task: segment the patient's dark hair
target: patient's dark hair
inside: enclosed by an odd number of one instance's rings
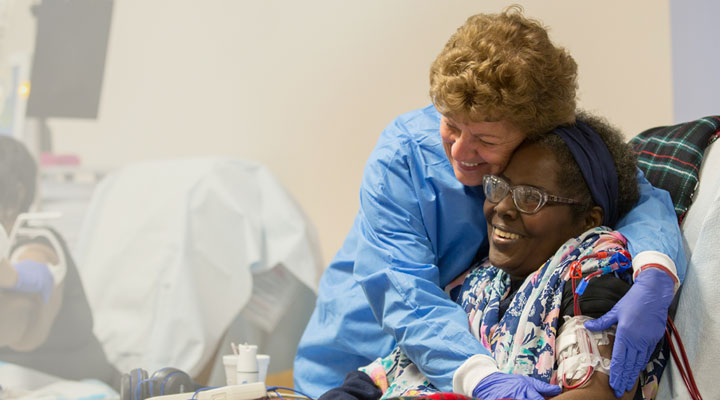
[[[639,192],[637,182],[637,167],[636,156],[632,148],[625,140],[619,130],[611,125],[603,118],[582,111],[577,114],[576,119],[584,122],[597,132],[608,148],[613,158],[618,177],[618,214],[620,218],[632,209],[639,199]],[[578,218],[595,205],[593,201],[587,184],[578,165],[568,147],[558,135],[552,133],[528,140],[546,148],[554,154],[558,163],[564,167],[557,183],[566,196],[582,201],[581,205],[573,207],[573,217]]]
[[[30,208],[35,196],[37,172],[37,166],[33,158],[27,149],[24,144],[13,138],[6,135],[0,135],[0,208],[18,208],[14,211],[21,212],[25,212]],[[23,195],[20,200],[18,190],[23,190]]]

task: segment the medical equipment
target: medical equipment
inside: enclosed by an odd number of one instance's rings
[[[165,395],[172,395],[184,393],[187,399],[187,393],[204,391],[200,398],[214,399],[221,395],[228,399],[251,399],[265,396],[265,378],[270,359],[269,355],[257,354],[257,346],[245,343],[237,346],[231,343],[234,354],[223,356],[227,385],[219,388],[207,387],[193,381],[187,373],[179,369],[169,367],[160,369],[148,378],[148,372],[142,369],[135,369],[123,375],[121,380],[120,395],[121,400],[141,400],[153,397],[170,398]],[[261,394],[257,388],[263,389]],[[253,395],[257,397],[244,397]]]
[[[141,369],[134,370],[124,375],[120,392],[120,400],[247,400],[263,398],[279,398],[312,399],[303,393],[290,388],[276,386],[266,387],[263,381],[236,385],[230,385],[219,387],[206,387],[193,382],[185,372],[172,368],[165,368],[154,373],[151,378],[147,378],[147,372]],[[284,390],[293,392],[298,394],[280,394],[277,390]]]
[[[260,382],[241,385],[233,385],[217,388],[208,388],[204,390],[201,389],[193,393],[187,393],[159,396],[149,398],[146,400],[247,400],[265,398],[276,398],[280,399],[287,398],[296,399],[311,400],[313,399],[293,389],[282,387],[266,387]],[[295,393],[279,393],[278,390],[287,390]]]
[[[584,292],[590,280],[594,277],[615,272],[623,272],[632,267],[631,260],[631,255],[625,250],[618,252],[610,253],[603,251],[598,252],[585,256],[578,260],[570,264],[569,276],[571,280],[573,289],[573,309],[576,316],[582,315],[579,304],[579,298]],[[583,278],[582,269],[582,262],[588,259],[602,259],[610,257],[606,265],[589,274]],[[576,280],[580,281],[576,288]]]
[[[217,388],[210,388],[200,389],[192,393],[184,393],[151,397],[146,400],[247,400],[265,398],[267,394],[264,384],[258,382],[246,384],[225,386]]]
[[[609,375],[611,361],[601,356],[597,346],[610,344],[609,334],[614,335],[614,328],[610,331],[593,332],[584,327],[584,322],[592,318],[580,315],[572,317],[565,316],[565,321],[556,339],[556,347],[558,367],[557,372],[558,381],[567,389],[577,388],[585,384],[596,370]],[[580,381],[572,385],[569,384],[569,380]]]
[[[251,383],[222,387],[199,392],[195,398],[199,400],[245,400],[262,398],[266,396],[266,388],[263,382],[255,382]]]
[[[616,272],[623,272],[631,267],[630,255],[625,251],[618,253],[599,252],[585,257],[572,263],[569,272],[569,276],[572,282],[573,292],[574,317],[565,317],[566,321],[557,337],[556,348],[558,355],[558,366],[557,373],[558,379],[566,389],[572,389],[583,386],[596,370],[608,374],[611,361],[599,355],[598,345],[606,345],[610,343],[607,334],[615,335],[615,327],[599,332],[589,331],[583,324],[591,318],[582,316],[579,304],[579,296],[582,295],[590,279],[600,275]],[[685,352],[682,341],[671,318],[668,315],[665,335],[672,356],[690,395],[693,400],[702,400]],[[596,270],[583,278],[581,263],[585,258],[593,258],[600,259],[610,257],[607,265]],[[672,277],[677,291],[678,278],[663,266],[654,264],[646,264],[641,270],[649,268],[657,268]],[[580,381],[572,385],[568,383],[568,379]],[[673,341],[671,336],[675,338],[678,349]],[[639,275],[636,270],[635,279]],[[576,288],[576,280],[580,281]]]
[[[677,368],[692,400],[703,400],[691,369],[685,350],[683,343],[672,318],[668,317],[668,325],[666,329],[665,336],[668,343],[671,354]],[[675,343],[672,338],[674,338],[677,343],[678,349],[675,348]],[[679,350],[680,355],[677,354]]]
[[[205,387],[193,381],[189,375],[183,371],[175,368],[164,368],[155,372],[152,376],[148,377],[147,371],[140,369],[135,369],[126,374],[121,377],[120,396],[120,400],[142,400],[151,397],[155,397],[170,394],[187,393],[192,392]]]
[[[584,327],[584,323],[592,318],[583,316],[580,307],[579,298],[584,292],[590,280],[598,276],[616,272],[624,272],[632,266],[630,253],[623,251],[610,253],[605,251],[601,251],[585,256],[571,264],[568,272],[573,290],[573,317],[565,316],[565,322],[556,339],[556,350],[558,354],[558,366],[557,375],[560,382],[566,389],[572,389],[580,387],[587,383],[595,371],[599,371],[609,375],[611,360],[602,357],[597,346],[610,344],[608,333],[615,334],[614,328],[598,332],[593,332]],[[599,260],[609,258],[608,263],[583,277],[582,262],[589,259],[595,259]],[[579,381],[571,385],[568,380]]]
[[[313,400],[313,398],[302,392],[298,390],[279,386],[274,386],[270,387],[267,387],[266,390],[274,393],[268,393],[268,397],[275,398],[281,398],[285,397],[289,398],[300,399]],[[296,394],[292,394],[282,393],[282,396],[277,390],[283,390],[290,391]]]

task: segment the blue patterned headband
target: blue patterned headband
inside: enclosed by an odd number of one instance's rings
[[[580,169],[590,190],[591,196],[595,203],[603,208],[604,212],[603,225],[614,227],[618,219],[618,179],[612,155],[601,138],[593,129],[583,122],[578,120],[575,124],[559,126],[552,131],[561,137],[570,150]]]

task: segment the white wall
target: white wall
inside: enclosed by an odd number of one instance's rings
[[[381,130],[395,115],[427,104],[428,67],[451,33],[473,12],[497,12],[509,3],[504,1],[369,0],[357,1],[315,0],[297,1],[259,0],[116,0],[98,121],[50,120],[56,151],[78,153],[86,164],[113,167],[137,160],[216,154],[247,158],[265,163],[297,198],[318,228],[326,262],[338,250],[358,207],[357,192],[364,163]],[[584,2],[557,0],[524,2],[527,14],[538,18],[551,28],[551,38],[570,49],[580,66],[580,105],[605,115],[631,135],[649,126],[672,123],[669,10],[666,0]]]

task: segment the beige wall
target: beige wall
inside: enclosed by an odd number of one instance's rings
[[[185,0],[116,0],[100,111],[98,121],[50,120],[57,151],[78,153],[89,166],[115,167],[135,160],[217,154],[247,158],[266,164],[294,195],[317,226],[326,262],[338,249],[351,224],[358,205],[357,192],[364,163],[381,130],[395,115],[427,104],[427,74],[429,65],[448,37],[471,13],[500,10],[508,3],[503,1],[372,0],[354,1],[320,0],[291,1]],[[581,106],[604,114],[630,134],[651,126],[672,122],[669,13],[666,0],[584,2],[559,0],[524,2],[527,13],[544,21],[556,42],[568,47],[580,65]]]

